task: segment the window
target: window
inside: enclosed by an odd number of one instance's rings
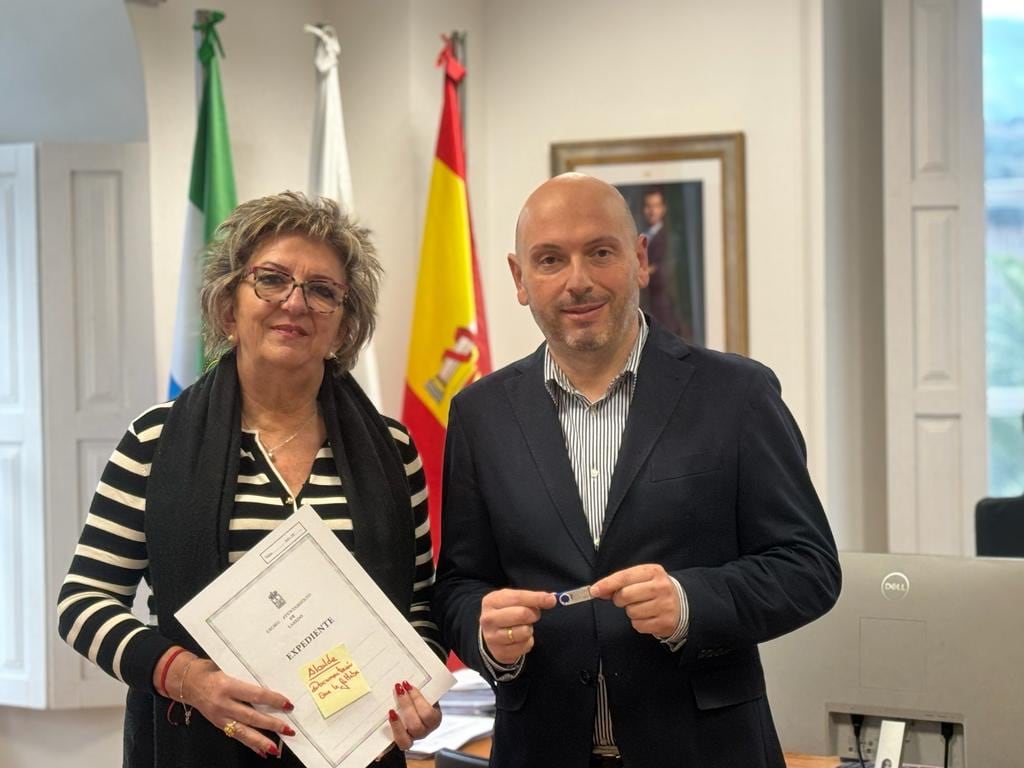
[[[995,497],[1024,494],[1024,0],[985,1],[983,5],[983,59],[986,216],[986,294],[987,407],[989,450],[989,493]]]

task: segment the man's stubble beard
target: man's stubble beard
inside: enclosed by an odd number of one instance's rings
[[[610,342],[613,331],[618,329],[624,332],[631,318],[635,317],[639,307],[639,289],[626,303],[620,315],[614,318],[612,323],[604,326],[599,330],[592,328],[584,328],[574,333],[565,332],[565,325],[555,321],[549,325],[531,304],[530,309],[535,321],[549,344],[554,343],[578,352],[588,352],[601,350]],[[559,306],[555,311],[557,317],[563,307]],[[579,304],[589,303],[580,300]]]

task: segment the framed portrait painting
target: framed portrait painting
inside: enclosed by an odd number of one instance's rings
[[[688,341],[714,349],[748,354],[746,261],[744,145],[743,133],[707,135],[558,143],[551,145],[551,174],[575,171],[590,174],[613,184],[623,195],[633,214],[639,233],[647,236],[650,277],[648,286],[641,291],[641,307],[669,329]]]

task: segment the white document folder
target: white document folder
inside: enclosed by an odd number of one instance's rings
[[[292,712],[273,711],[274,715],[290,722],[298,735],[284,741],[308,768],[363,768],[390,745],[392,738],[386,713],[395,706],[394,683],[410,681],[432,704],[455,683],[452,675],[311,507],[303,506],[176,613],[176,617],[225,673],[282,693],[296,706]],[[370,691],[325,718],[303,677],[304,671],[342,644]]]

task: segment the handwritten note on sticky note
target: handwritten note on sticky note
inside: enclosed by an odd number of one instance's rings
[[[323,717],[327,718],[367,694],[370,690],[365,678],[344,644],[340,644],[321,656],[306,662],[299,668],[299,676],[307,687]]]

